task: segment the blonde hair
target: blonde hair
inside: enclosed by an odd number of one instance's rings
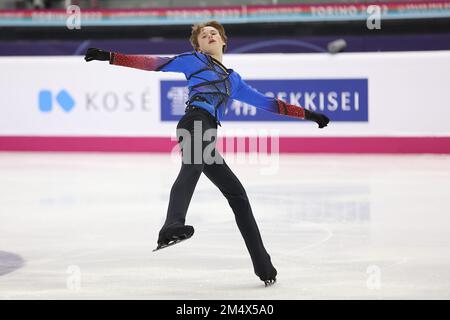
[[[194,49],[197,51],[199,47],[198,38],[198,36],[203,28],[208,26],[213,27],[218,30],[219,33],[222,39],[225,43],[223,47],[223,52],[225,52],[226,48],[226,44],[228,39],[225,33],[225,30],[223,26],[217,21],[214,20],[203,23],[196,24],[192,26],[192,30],[190,38],[190,42]]]

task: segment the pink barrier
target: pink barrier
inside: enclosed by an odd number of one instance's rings
[[[279,153],[286,153],[412,153],[450,154],[450,137],[336,137],[328,138],[306,137],[279,137]],[[166,153],[171,152],[176,145],[176,141],[172,141],[170,137],[48,137],[4,136],[0,139],[0,151],[43,151],[78,152],[143,152]],[[245,151],[249,152],[249,140],[247,137]],[[269,140],[268,152],[271,152]],[[223,146],[218,149],[224,150]],[[237,144],[235,140],[235,149]]]

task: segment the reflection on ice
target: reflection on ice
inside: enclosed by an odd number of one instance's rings
[[[170,155],[128,154],[0,153],[0,289],[0,299],[47,298],[78,299],[186,299],[371,299],[450,298],[450,197],[450,157],[435,155],[362,155],[280,155],[277,175],[263,175],[258,164],[236,163],[230,166],[240,179],[247,191],[266,246],[279,273],[277,284],[268,291],[253,273],[251,262],[226,200],[208,179],[201,176],[188,211],[187,222],[195,226],[196,234],[189,240],[157,253],[150,252],[155,246],[159,229],[165,217],[170,188],[179,170],[179,164],[170,161]]]

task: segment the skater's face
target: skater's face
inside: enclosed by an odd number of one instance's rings
[[[211,26],[203,27],[197,38],[199,46],[199,51],[208,54],[213,55],[222,52],[225,43],[220,34],[218,30]]]

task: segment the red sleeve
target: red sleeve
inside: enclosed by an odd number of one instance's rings
[[[151,55],[129,55],[118,53],[111,53],[110,64],[121,66],[129,67],[149,71],[173,71],[175,72],[179,70],[171,70],[174,68],[170,68],[170,70],[164,70],[163,67],[170,63],[176,57],[163,57]],[[183,72],[180,69],[179,72]]]

